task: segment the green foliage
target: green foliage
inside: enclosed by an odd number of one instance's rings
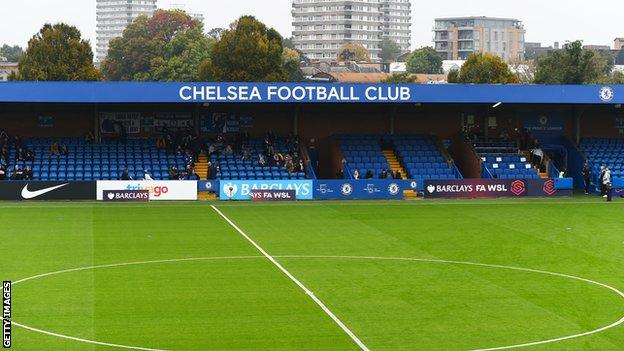
[[[224,32],[221,39],[214,46],[210,60],[204,60],[199,69],[199,79],[206,81],[271,82],[286,81],[289,75],[284,67],[282,60],[283,49],[281,36],[276,30],[269,28],[252,16],[242,16],[229,29]]]
[[[460,71],[456,69],[453,69],[449,71],[447,79],[448,83],[459,83],[459,79]]]
[[[431,47],[425,47],[416,50],[407,58],[407,71],[411,73],[428,74],[442,74],[443,70],[442,66],[443,62],[442,57]]]
[[[340,62],[350,61],[361,62],[370,62],[371,59],[369,51],[361,44],[351,43],[345,43],[339,48],[338,53],[337,60]]]
[[[197,71],[200,63],[208,58],[214,41],[203,34],[203,25],[182,11],[178,10],[169,11],[157,10],[152,17],[141,16],[126,28],[122,37],[111,40],[107,57],[102,64],[102,70],[107,80],[116,81],[192,81],[197,79]]]
[[[583,49],[582,41],[575,41],[564,45],[562,50],[555,51],[538,60],[536,70],[535,83],[544,84],[580,84],[593,83],[601,80],[610,75],[612,67],[612,61],[604,54],[591,50]]]
[[[399,45],[395,41],[388,39],[383,39],[381,46],[381,50],[380,57],[383,62],[392,62],[396,61],[401,54],[401,49]]]
[[[100,74],[93,64],[93,55],[90,43],[86,40],[81,39],[81,32],[75,27],[63,23],[53,24],[45,24],[39,32],[30,39],[26,53],[19,59],[19,74],[11,76],[12,80],[35,81],[91,81],[100,80]]]
[[[217,27],[209,30],[207,34],[209,38],[210,38],[216,41],[221,39],[222,36],[226,29],[218,27]]]
[[[457,76],[449,74],[448,82],[453,83],[491,84],[512,84],[519,83],[519,78],[512,72],[507,64],[498,56],[486,53],[475,54],[470,55],[462,67]]]
[[[299,82],[304,81],[304,76],[300,66],[301,57],[298,51],[287,47],[284,47],[282,55],[282,59],[284,68],[288,76],[287,80],[291,82]]]
[[[405,72],[403,73],[397,73],[393,74],[382,82],[382,83],[395,84],[405,84],[414,83],[415,79],[410,73]]]
[[[23,49],[19,46],[15,45],[16,46],[10,46],[6,44],[4,44],[0,49],[0,56],[7,58],[8,62],[19,62],[20,58],[22,57],[24,53]]]

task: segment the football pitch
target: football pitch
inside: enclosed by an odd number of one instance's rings
[[[0,203],[0,279],[12,281],[12,349],[21,351],[182,350],[423,350],[573,350],[620,351],[624,349],[624,204],[575,197],[570,199],[498,200],[411,202],[315,202],[290,204],[190,203],[113,204],[68,202],[48,203]]]

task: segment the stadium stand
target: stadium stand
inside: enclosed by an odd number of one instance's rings
[[[437,180],[462,178],[452,162],[447,162],[436,144],[434,137],[425,135],[406,135],[390,136],[368,135],[340,135],[337,139],[350,174],[344,174],[347,178],[351,177],[356,168],[363,179],[367,172],[371,171],[374,178],[379,178],[382,172],[386,171],[388,178],[392,177],[391,172],[399,171],[404,178],[420,180]],[[399,159],[400,166],[393,165],[395,156]]]
[[[522,155],[516,143],[507,141],[497,140],[492,141],[478,141],[474,143],[475,151],[478,153],[486,168],[493,177],[501,179],[540,179],[538,171],[532,165],[529,159],[526,155]]]
[[[374,178],[379,178],[383,170],[388,170],[390,167],[385,156],[384,156],[381,144],[381,136],[371,135],[342,135],[336,137],[343,156],[347,163],[347,170],[349,171],[344,173],[345,178],[352,178],[354,170],[358,170],[361,179],[363,179],[368,171],[372,172]]]
[[[596,183],[597,183],[600,171],[600,167],[603,165],[607,166],[611,169],[613,178],[620,178],[624,177],[624,139],[594,138],[587,138],[581,140],[579,147],[584,153],[592,168]]]
[[[407,171],[410,179],[421,180],[444,180],[462,178],[459,172],[452,161],[447,161],[436,144],[434,137],[427,135],[415,135],[413,136],[395,136],[392,138],[394,149]]]
[[[286,164],[288,160],[290,152],[287,140],[280,138],[276,138],[273,147],[274,154],[278,155],[276,159],[271,159],[267,154],[263,139],[251,139],[246,147],[250,156],[248,159],[244,159],[238,154],[211,154],[210,159],[211,163],[219,163],[221,172],[217,174],[217,179],[239,180],[240,179],[306,179],[306,175],[305,170],[297,169],[299,163],[295,152],[293,160],[294,171],[289,172]],[[262,166],[260,162],[260,155],[265,156],[266,165]]]
[[[145,169],[149,172],[152,178],[158,180],[168,179],[170,167],[174,166],[183,173],[188,162],[188,154],[157,149],[155,139],[130,139],[125,142],[115,141],[107,141],[91,144],[80,138],[39,138],[22,140],[21,149],[31,151],[35,155],[33,160],[17,160],[17,147],[7,148],[8,153],[6,168],[11,172],[17,167],[22,170],[29,168],[33,173],[32,179],[45,181],[52,180],[70,181],[118,179],[126,167],[132,179],[143,179]],[[262,140],[252,140],[249,147],[253,157],[244,161],[240,153],[225,154],[221,152],[211,155],[210,161],[217,166],[216,179],[306,179],[306,172],[288,171],[283,157],[277,164],[268,159],[265,167],[259,166],[258,155],[263,151]],[[276,143],[275,150],[277,154],[289,155],[285,141],[281,140]],[[54,144],[58,146],[59,152],[51,153],[50,147]],[[66,153],[60,152],[60,148],[66,148]]]

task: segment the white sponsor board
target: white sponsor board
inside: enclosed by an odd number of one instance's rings
[[[103,201],[103,191],[139,190],[146,190],[150,192],[150,201],[173,201],[190,200],[198,200],[197,181],[97,181],[97,201]]]

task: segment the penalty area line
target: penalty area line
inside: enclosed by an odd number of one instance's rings
[[[231,220],[216,207],[211,204],[211,208],[218,214],[234,229],[253,246],[272,263],[284,274],[308,295],[332,320],[357,344],[362,351],[371,351],[346,325],[310,290],[300,281],[277,261],[274,257],[269,254],[243,231]]]

